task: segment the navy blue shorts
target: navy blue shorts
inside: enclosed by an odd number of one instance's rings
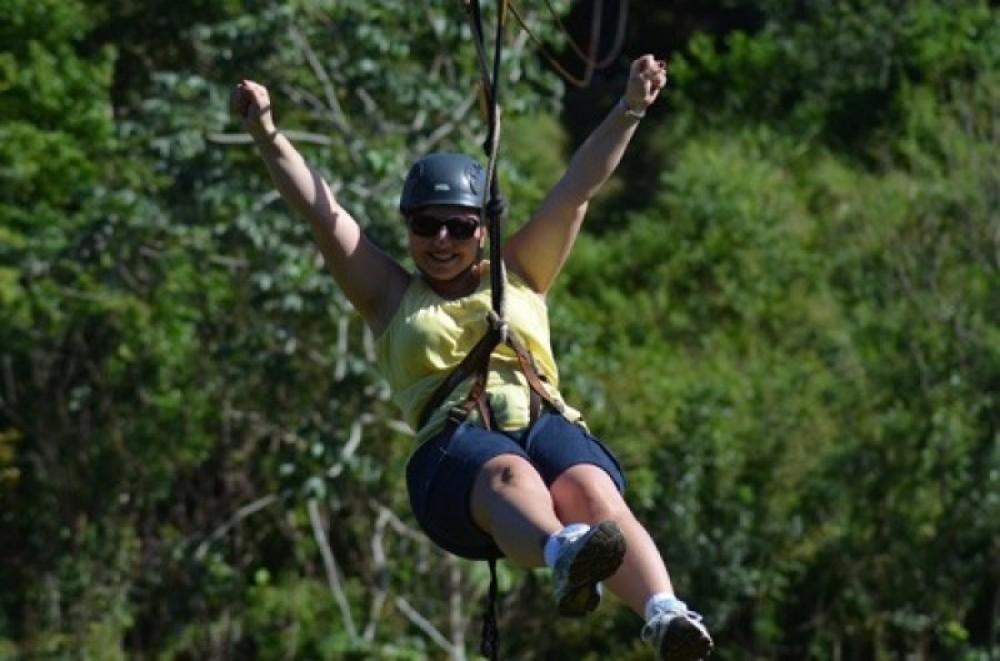
[[[523,457],[535,466],[545,484],[550,486],[557,477],[570,467],[580,464],[593,464],[605,469],[621,493],[625,489],[625,479],[619,463],[612,452],[580,425],[572,423],[559,414],[545,413],[529,428],[513,432],[489,431],[468,422],[463,423],[450,434],[446,432],[421,444],[410,458],[407,467],[407,482],[411,508],[419,524],[432,541],[450,553],[469,559],[484,559],[497,558],[503,555],[491,538],[474,523],[470,510],[470,497],[474,483],[484,464],[493,457],[503,454],[513,454]]]

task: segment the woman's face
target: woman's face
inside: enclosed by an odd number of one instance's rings
[[[464,275],[478,261],[480,249],[484,243],[485,233],[477,210],[459,206],[428,206],[414,212],[405,219],[408,230],[408,246],[410,254],[417,266],[430,280],[440,283],[453,281]]]

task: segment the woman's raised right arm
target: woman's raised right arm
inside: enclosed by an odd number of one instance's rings
[[[242,81],[234,88],[231,98],[231,109],[251,136],[277,190],[298,216],[308,221],[328,269],[351,303],[368,322],[377,337],[391,320],[408,282],[408,275],[400,265],[365,236],[356,220],[340,205],[322,176],[308,164],[287,137],[278,131],[273,120],[269,95],[266,88],[251,81]]]

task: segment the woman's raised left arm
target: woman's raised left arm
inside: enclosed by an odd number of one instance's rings
[[[566,261],[581,227],[591,198],[611,176],[620,162],[641,118],[665,86],[667,79],[666,63],[648,54],[633,60],[625,93],[622,98],[577,150],[572,157],[565,173],[545,198],[533,217],[508,240],[504,247],[504,261],[536,291],[543,294],[547,292]]]

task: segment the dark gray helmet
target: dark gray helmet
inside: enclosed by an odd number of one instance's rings
[[[456,205],[478,209],[482,208],[484,191],[486,187],[486,172],[482,165],[474,159],[463,154],[445,153],[434,153],[421,158],[411,167],[404,184],[399,206],[402,213],[407,214],[418,208],[430,205]]]

